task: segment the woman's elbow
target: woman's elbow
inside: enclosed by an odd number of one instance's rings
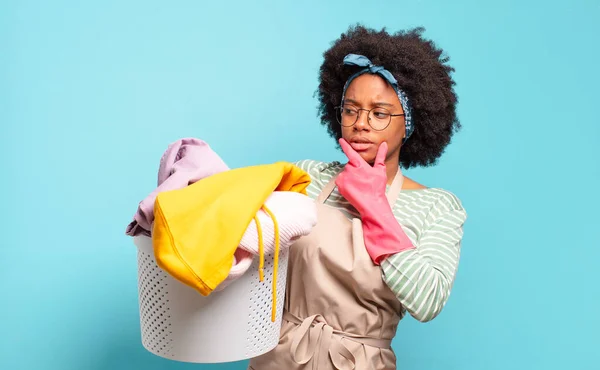
[[[435,283],[429,295],[427,296],[422,305],[422,309],[418,310],[411,314],[411,316],[421,323],[426,323],[431,321],[437,317],[442,311],[448,299],[449,291],[447,284],[440,280]]]

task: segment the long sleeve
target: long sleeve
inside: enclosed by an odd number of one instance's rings
[[[394,215],[416,248],[390,255],[380,263],[383,278],[407,311],[416,319],[422,322],[430,321],[438,315],[448,300],[458,266],[463,229],[467,216],[459,199],[449,192],[441,189],[425,189],[427,190],[402,191],[392,211]],[[328,163],[310,160],[303,160],[294,163],[299,167],[309,173],[313,181],[307,190],[309,196],[316,198],[324,185],[343,169],[343,165],[338,162]],[[336,188],[325,204],[340,210],[350,218],[361,216],[339,193]]]
[[[430,321],[439,314],[447,301],[453,284],[459,261],[461,241],[463,234],[463,225],[467,217],[466,213],[462,207],[456,207],[456,203],[450,205],[446,202],[438,202],[432,210],[433,214],[437,214],[421,234],[416,244],[417,248],[392,255],[381,263],[384,280],[410,314],[419,321],[424,322]]]

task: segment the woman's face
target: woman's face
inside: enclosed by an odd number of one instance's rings
[[[374,162],[379,145],[383,142],[387,142],[388,148],[386,163],[397,165],[402,141],[405,135],[405,122],[403,116],[391,116],[389,125],[379,132],[369,125],[367,111],[359,110],[357,119],[355,124],[349,127],[342,125],[342,136],[361,156],[367,162],[371,164]],[[366,73],[354,79],[347,88],[344,101],[344,109],[364,109],[384,108],[392,114],[404,114],[403,110],[396,92],[381,76]],[[381,120],[376,122],[378,115],[377,111],[371,111],[372,125],[381,124]]]

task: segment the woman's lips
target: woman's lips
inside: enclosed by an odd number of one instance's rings
[[[350,144],[353,149],[358,152],[368,150],[373,144],[374,143],[366,142],[351,142]]]

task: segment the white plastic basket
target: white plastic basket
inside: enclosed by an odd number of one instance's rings
[[[249,270],[241,277],[221,291],[212,293],[208,296],[202,296],[199,292],[175,279],[157,265],[154,256],[151,238],[144,236],[134,236],[134,242],[138,249],[138,275],[139,303],[142,345],[150,352],[158,356],[177,361],[197,363],[215,363],[239,361],[258,356],[272,350],[279,341],[281,322],[285,293],[288,258],[288,249],[280,251],[277,282],[276,322],[271,321],[272,295],[273,255],[265,255],[264,272],[264,281],[260,283],[258,273],[258,258],[255,258]]]

